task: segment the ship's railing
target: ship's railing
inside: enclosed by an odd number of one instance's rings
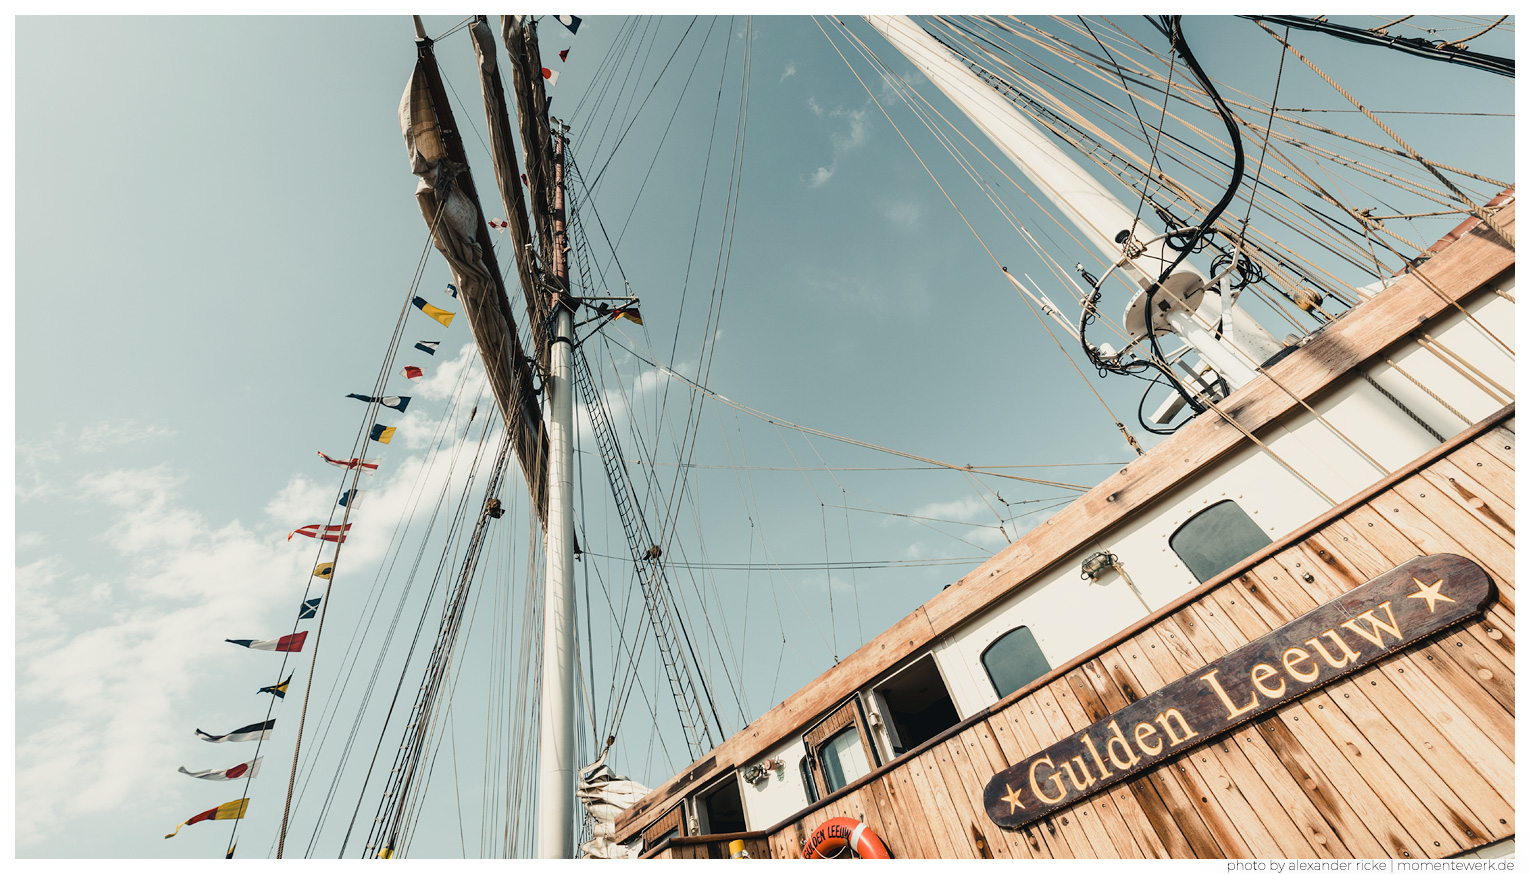
[[[643,852],[641,858],[647,859],[731,859],[730,845],[735,841],[744,841],[744,850],[750,858],[759,859],[772,858],[765,831],[744,832],[689,836],[677,836],[669,838]]]

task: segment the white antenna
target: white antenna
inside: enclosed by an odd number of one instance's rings
[[[1038,291],[1034,293],[1012,275],[1006,267],[1002,267],[1005,277],[1020,291],[1028,297],[1048,315],[1052,317],[1071,336],[1076,340],[1080,339],[1076,328],[1063,317],[1060,310],[1045,295]]]

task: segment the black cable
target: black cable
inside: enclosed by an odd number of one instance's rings
[[[1152,329],[1153,297],[1173,272],[1214,228],[1215,222],[1231,203],[1240,187],[1245,167],[1245,156],[1235,117],[1195,58],[1180,28],[1181,16],[1170,16],[1164,27],[1154,23],[1170,40],[1171,49],[1183,59],[1212,102],[1227,129],[1234,152],[1232,175],[1221,197],[1206,214],[1199,226],[1193,229],[1194,237],[1144,292],[1144,320],[1153,363],[1169,377],[1179,392],[1196,413],[1203,412],[1207,407],[1193,398],[1178,382],[1166,368],[1166,360],[1158,344],[1156,335]],[[1141,418],[1139,404],[1139,425],[1154,430]]]
[[[1515,74],[1515,59],[1470,53],[1466,48],[1449,48],[1440,41],[1431,41],[1420,38],[1395,37],[1315,19],[1295,16],[1244,15],[1240,17],[1256,21],[1267,21],[1325,34],[1358,43],[1389,48],[1429,59],[1467,66],[1513,78]]]
[[[1158,147],[1156,142],[1152,142],[1142,118],[1137,109],[1133,94],[1119,63],[1082,16],[1076,16],[1090,36],[1106,55],[1121,81],[1123,89],[1128,95],[1128,103],[1143,133],[1144,141],[1148,142],[1150,151],[1148,173],[1145,177],[1139,203],[1134,217],[1140,219],[1143,205],[1147,202],[1149,196],[1148,191],[1152,177],[1152,171],[1158,166]],[[1158,131],[1161,138],[1169,95],[1169,89],[1165,88],[1164,108],[1160,120]]]

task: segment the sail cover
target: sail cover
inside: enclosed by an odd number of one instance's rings
[[[609,746],[595,762],[580,770],[576,796],[584,805],[591,824],[592,838],[580,846],[581,858],[636,858],[642,847],[630,849],[614,840],[615,822],[618,815],[649,793],[649,789],[636,782],[619,777],[605,762]]]
[[[515,155],[515,145],[492,30],[481,16],[470,29],[478,64],[491,154],[499,193],[509,219],[500,226],[509,229],[519,277],[531,324],[544,324],[550,313],[549,299],[539,280],[541,273],[538,267],[525,198],[522,193],[520,168]],[[520,16],[504,16],[505,44],[516,47],[522,46]],[[549,331],[532,331],[536,359],[544,369],[548,366]],[[547,142],[547,131],[523,128],[523,136],[533,136],[532,142]],[[511,51],[512,70],[519,88],[521,79],[516,52]],[[543,185],[543,167],[529,165],[536,174],[538,185]],[[532,30],[523,36],[535,45],[535,34]],[[517,106],[529,99],[518,92]],[[532,149],[530,155],[539,155],[546,150]],[[545,199],[543,188],[536,188],[536,193]],[[544,232],[544,239],[551,239],[550,233]]]
[[[531,364],[522,350],[476,195],[429,45],[425,43],[402,96],[399,118],[412,172],[419,179],[415,195],[436,246],[449,263],[462,305],[540,519],[546,526],[546,439],[533,386]]]

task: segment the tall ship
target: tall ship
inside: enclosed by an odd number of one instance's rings
[[[1087,277],[1082,316],[1064,324],[1101,372],[1156,371],[1182,386],[1148,422],[1188,404],[1186,424],[622,812],[612,840],[643,858],[822,858],[844,853],[877,858],[1394,858],[1514,855],[1514,189],[1507,185],[1440,240],[1315,327],[1276,340],[1235,292],[1255,271],[1284,272],[1280,249],[1221,211],[1240,195],[1241,149],[1226,194],[1195,218],[1150,229],[1041,130],[1067,124],[1010,80],[1024,72],[963,23],[874,16],[867,21],[1009,157],[1103,255],[1105,274]],[[1181,63],[1181,83],[1216,108],[1234,140],[1258,123],[1237,118],[1199,67],[1178,20],[1159,26]],[[1118,312],[1129,343],[1118,352],[1085,331]],[[1301,282],[1278,292],[1303,312],[1325,307]],[[1101,292],[1120,273],[1135,292],[1107,312]],[[1186,255],[1210,240],[1210,263]],[[1061,308],[1040,294],[1033,303],[1050,313]],[[1280,20],[1248,23],[1273,33]]]
[[[1278,72],[1256,92],[1222,82],[1195,18],[816,17],[814,23],[894,132],[882,145],[908,150],[906,172],[946,191],[973,185],[1005,216],[1008,240],[978,228],[950,193],[950,221],[973,229],[969,248],[948,257],[983,262],[1057,348],[1018,350],[1070,359],[1079,409],[1029,409],[1054,430],[1108,418],[1128,460],[1027,518],[992,485],[977,485],[1004,541],[886,628],[814,665],[817,675],[796,691],[769,690],[770,703],[726,719],[723,687],[746,673],[731,642],[758,609],[688,597],[677,576],[703,563],[675,540],[700,426],[641,461],[591,357],[591,338],[619,323],[654,326],[661,290],[632,287],[603,251],[624,228],[610,213],[593,222],[604,168],[585,160],[580,137],[621,144],[634,125],[587,108],[612,88],[646,100],[614,60],[587,96],[558,92],[547,27],[577,36],[579,18],[476,17],[460,24],[479,71],[482,104],[441,76],[435,53],[449,44],[415,18],[415,62],[398,111],[419,208],[493,394],[473,409],[504,424],[481,448],[481,493],[457,512],[458,539],[374,750],[345,745],[346,757],[372,758],[351,825],[341,855],[410,856],[427,808],[454,803],[435,783],[463,645],[494,524],[518,501],[531,523],[525,596],[518,661],[497,664],[504,737],[480,816],[484,855],[621,858],[1488,858],[1514,855],[1514,446],[1514,183],[1419,152],[1387,119],[1302,47],[1319,39],[1348,44],[1373,67],[1451,65],[1459,75],[1513,80],[1513,61],[1474,50],[1473,39],[1408,38],[1411,15],[1365,25],[1280,15],[1218,21],[1219,31],[1278,54]],[[622,347],[691,397],[985,483],[1058,484],[828,434],[731,401],[701,366],[688,372]],[[587,564],[599,557],[623,567],[626,605],[615,640],[597,637]],[[299,805],[275,855],[329,852]],[[921,154],[889,109],[899,101],[950,154]],[[1289,105],[1299,74],[1347,124]],[[746,76],[715,88],[739,90],[733,160],[746,153]],[[1114,412],[1099,388],[1133,382],[1136,414]],[[296,749],[287,782],[290,810],[294,783],[328,773]],[[766,243],[729,237],[738,206],[732,187],[721,220],[727,247]],[[979,319],[958,294],[931,318]],[[613,693],[602,703],[589,672],[610,662]],[[752,29],[740,18],[729,46],[747,59]],[[465,142],[493,162],[475,185]],[[834,499],[818,500],[826,554]],[[612,520],[599,543],[583,524],[597,514]],[[835,580],[823,595],[807,612],[834,610]],[[642,666],[642,701],[623,723]],[[959,348],[929,363],[960,369]],[[576,475],[608,481],[609,491],[576,485]],[[1495,15],[1467,30],[1513,27]],[[726,135],[708,161],[730,161]],[[675,767],[653,766],[656,742]]]

